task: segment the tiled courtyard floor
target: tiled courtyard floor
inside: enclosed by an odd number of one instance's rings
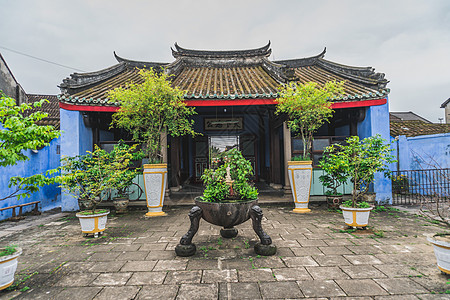
[[[78,221],[73,212],[63,218],[59,215],[52,220],[39,223],[36,217],[32,224],[26,220],[13,224],[9,222],[0,224],[2,231],[13,225],[23,227],[13,234],[0,236],[0,245],[16,244],[23,248],[16,277],[16,289],[12,291],[0,291],[0,299],[236,299],[294,299],[301,298],[332,299],[449,299],[449,276],[443,274],[437,269],[432,247],[426,240],[425,234],[443,231],[443,227],[421,217],[397,211],[372,212],[370,222],[371,227],[369,231],[345,232],[342,214],[329,211],[324,207],[313,207],[312,214],[290,214],[290,208],[277,206],[263,206],[263,227],[278,248],[278,253],[271,257],[259,257],[254,254],[253,247],[257,240],[250,221],[238,226],[239,234],[236,238],[228,240],[219,237],[220,228],[202,221],[194,242],[197,246],[197,254],[189,258],[176,257],[174,249],[180,238],[189,229],[188,212],[190,207],[166,208],[168,216],[150,219],[142,218],[144,211],[134,211],[124,215],[110,215],[104,236],[97,239],[82,237]]]

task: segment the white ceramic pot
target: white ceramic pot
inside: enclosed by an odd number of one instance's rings
[[[14,275],[17,268],[18,262],[18,258],[21,254],[22,253],[22,249],[20,248],[16,248],[16,252],[11,255],[5,256],[0,257],[0,290],[2,290],[12,285],[12,284],[14,280]]]
[[[346,225],[353,227],[366,227],[368,224],[370,213],[370,211],[374,208],[373,206],[368,208],[362,208],[344,207],[342,204],[339,208],[341,209],[343,214],[344,220]]]
[[[428,237],[428,241],[432,243],[434,248],[435,255],[437,260],[437,265],[440,270],[445,273],[450,274],[450,242],[436,239],[433,235],[433,237]]]
[[[143,173],[146,198],[148,210],[146,214],[147,217],[162,216],[166,214],[162,211],[164,200],[165,190],[167,179],[167,164],[145,164]]]
[[[107,212],[94,214],[87,214],[77,213],[76,215],[79,219],[82,231],[85,234],[94,234],[94,237],[97,238],[99,234],[100,233],[101,233],[105,230],[107,221],[107,216],[110,212],[108,210]]]
[[[293,212],[298,213],[306,213],[311,211],[308,207],[311,186],[312,176],[312,161],[288,161],[288,171],[289,179],[294,200],[295,207]]]

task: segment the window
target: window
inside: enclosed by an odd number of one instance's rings
[[[323,153],[326,147],[332,144],[343,143],[347,137],[345,136],[315,136],[312,145],[312,151],[313,167],[318,167],[319,162],[323,155]],[[303,142],[301,138],[296,138],[292,137],[292,156],[299,156],[303,155]]]

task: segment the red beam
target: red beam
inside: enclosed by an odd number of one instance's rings
[[[202,107],[210,106],[237,106],[260,105],[276,105],[275,99],[238,99],[236,100],[186,100],[187,106],[192,106],[197,107],[204,106]],[[120,108],[115,106],[101,106],[81,105],[77,105],[60,102],[59,107],[67,110],[78,111],[108,112],[115,112]],[[372,100],[355,101],[345,102],[336,102],[331,105],[333,109],[347,108],[362,107],[375,106],[382,105],[387,103],[387,99],[376,99]]]

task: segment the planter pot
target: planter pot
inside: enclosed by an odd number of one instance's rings
[[[167,179],[167,164],[145,164],[143,173],[146,198],[148,211],[145,215],[149,217],[160,216],[166,215],[162,210],[163,206],[165,190]]]
[[[361,208],[345,207],[341,205],[339,208],[341,209],[343,214],[344,220],[346,225],[353,227],[366,227],[368,224],[370,212],[374,207],[365,208]]]
[[[292,212],[299,213],[306,213],[311,211],[308,207],[311,186],[312,174],[312,161],[288,161],[288,171],[289,179],[294,200],[295,208]]]
[[[2,290],[12,285],[12,284],[14,280],[14,275],[17,268],[18,261],[18,257],[20,256],[22,252],[22,248],[16,248],[16,252],[11,255],[0,257],[0,290]]]
[[[342,204],[343,196],[344,195],[326,195],[327,204],[328,208],[337,209]]]
[[[431,237],[428,237],[428,241],[432,243],[437,261],[437,265],[440,270],[445,273],[450,274],[450,235],[446,235],[445,238],[440,238],[435,236]]]
[[[84,215],[86,214],[77,213],[76,215],[79,219],[83,234],[87,235],[89,234],[93,234],[95,238],[105,230],[107,220],[107,216],[110,212],[108,210],[107,212],[94,214]]]
[[[193,256],[196,252],[196,246],[191,242],[198,230],[201,217],[206,221],[212,224],[224,227],[220,232],[221,236],[225,238],[232,238],[238,235],[238,231],[234,226],[244,223],[251,218],[253,225],[253,229],[260,239],[260,242],[255,245],[254,249],[257,254],[267,256],[276,254],[277,247],[272,244],[272,240],[262,228],[261,222],[263,215],[261,208],[257,204],[257,200],[251,200],[243,202],[224,202],[220,203],[204,202],[197,198],[195,198],[195,205],[191,210],[189,214],[191,225],[187,233],[181,238],[180,243],[176,246],[175,251],[178,256]]]
[[[115,206],[115,212],[121,214],[121,213],[125,213],[128,211],[127,208],[129,203],[129,199],[125,197],[121,198],[119,197],[117,198],[113,198],[114,208]]]

